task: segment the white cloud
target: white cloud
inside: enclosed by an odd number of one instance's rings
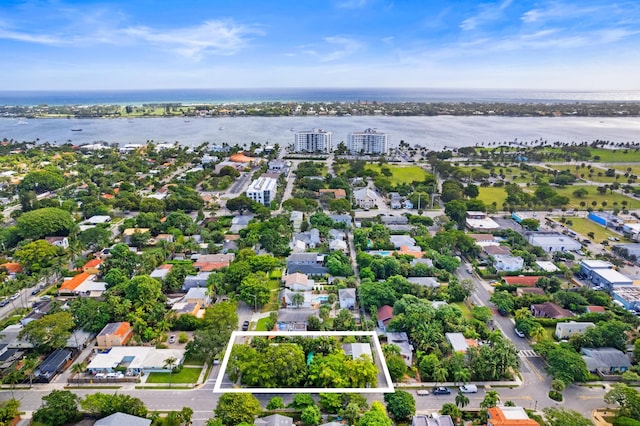
[[[484,4],[479,5],[479,12],[475,15],[466,19],[460,24],[460,28],[465,31],[473,30],[484,24],[496,21],[502,18],[503,12],[512,2],[512,0],[504,0],[500,3]]]
[[[323,40],[325,44],[324,48],[329,51],[323,52],[318,51],[318,46],[311,46],[303,47],[303,51],[306,53],[316,57],[322,62],[330,62],[339,60],[350,56],[362,48],[363,46],[360,42],[352,38],[341,36],[333,36],[329,37],[325,37]]]
[[[369,2],[369,0],[342,0],[344,1],[339,1],[336,5],[337,8],[344,9],[359,9],[365,7]]]

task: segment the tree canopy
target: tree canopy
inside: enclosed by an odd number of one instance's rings
[[[16,221],[17,231],[20,236],[27,239],[37,239],[49,236],[67,236],[71,233],[75,226],[74,220],[69,212],[58,208],[48,207],[27,212],[21,215]]]

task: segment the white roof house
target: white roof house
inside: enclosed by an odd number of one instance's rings
[[[168,371],[164,366],[166,358],[174,357],[178,360],[178,364],[181,364],[185,353],[185,349],[157,349],[153,347],[129,346],[114,346],[108,352],[102,353],[97,353],[87,367],[88,370],[94,373],[103,372],[113,372],[116,367],[120,366],[126,368],[127,372],[137,374],[141,372],[160,371]]]
[[[466,339],[462,333],[455,333],[449,332],[444,334],[447,340],[451,345],[454,351],[455,352],[459,352],[464,353],[468,350],[469,346]]]
[[[95,215],[85,221],[88,224],[93,224],[95,225],[100,224],[107,223],[111,221],[111,217],[107,215]]]
[[[584,333],[588,328],[595,327],[595,324],[590,322],[577,322],[572,321],[568,322],[560,322],[556,324],[555,336],[559,339],[567,339],[571,337],[576,334]]]
[[[541,269],[546,272],[556,272],[558,269],[553,262],[549,261],[536,261],[536,265]]]
[[[496,270],[500,271],[513,272],[522,270],[524,266],[524,260],[521,256],[501,255],[493,255],[494,261],[494,265]]]
[[[466,215],[465,223],[468,228],[472,230],[492,230],[499,229],[500,225],[492,219],[484,212],[472,211],[468,211]]]
[[[343,350],[346,355],[350,356],[354,359],[359,358],[366,354],[370,359],[373,359],[371,348],[371,345],[367,343],[348,343],[342,345]]]

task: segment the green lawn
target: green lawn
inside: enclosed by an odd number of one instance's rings
[[[201,373],[202,369],[201,367],[194,368],[192,367],[183,367],[180,372],[171,374],[167,373],[155,372],[150,373],[145,383],[196,383]]]
[[[572,224],[570,228],[584,237],[589,239],[588,235],[591,231],[595,234],[594,242],[600,242],[608,239],[608,237],[620,237],[620,235],[613,232],[601,226],[589,219],[585,218],[570,218]],[[560,218],[554,218],[557,220]]]
[[[479,194],[478,199],[482,200],[485,204],[489,206],[495,201],[498,210],[501,210],[507,196],[505,189],[502,187],[479,187]]]
[[[469,309],[464,302],[455,302],[453,304],[460,308],[463,313],[465,317],[465,318],[469,319],[473,318],[471,311]]]
[[[618,166],[614,166],[611,168],[617,169],[615,170],[622,174],[627,173],[627,172],[630,167],[631,171],[631,174],[638,176],[640,176],[640,166],[619,165]]]
[[[618,149],[614,150],[608,149],[595,149],[591,148],[590,151],[595,160],[606,163],[611,162],[611,163],[620,162],[637,162],[640,151],[633,149],[625,150],[627,149]],[[599,157],[598,159],[594,158],[597,156]]]
[[[570,197],[568,208],[575,208],[584,209],[589,207],[593,207],[592,202],[595,201],[597,202],[596,208],[602,207],[602,202],[606,201],[607,204],[605,209],[610,210],[617,206],[617,207],[622,208],[622,201],[627,201],[627,208],[632,209],[640,208],[640,200],[634,198],[628,197],[616,192],[612,193],[608,192],[603,195],[597,192],[597,187],[588,185],[574,185],[561,188],[554,188],[559,195]],[[585,188],[589,193],[583,198],[576,198],[572,193],[579,188]],[[584,201],[586,205],[583,207],[579,205]]]
[[[405,183],[409,184],[415,181],[422,182],[429,174],[421,166],[402,166],[386,164],[383,167],[390,169],[392,176],[388,177],[389,181],[394,185]],[[377,164],[367,164],[364,169],[373,170],[381,174],[381,167]]]
[[[263,318],[260,318],[257,323],[255,329],[255,331],[269,331],[266,327],[266,323],[269,322],[270,319],[267,317]]]

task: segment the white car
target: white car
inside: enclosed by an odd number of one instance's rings
[[[465,384],[467,385],[460,386],[459,389],[461,393],[477,393],[478,391],[478,389],[476,385],[474,384]]]
[[[10,297],[11,300],[15,300],[19,298],[20,296],[20,292],[18,292],[14,294]]]
[[[521,338],[525,338],[525,334],[518,330],[519,329],[514,329],[515,334],[519,337]]]

